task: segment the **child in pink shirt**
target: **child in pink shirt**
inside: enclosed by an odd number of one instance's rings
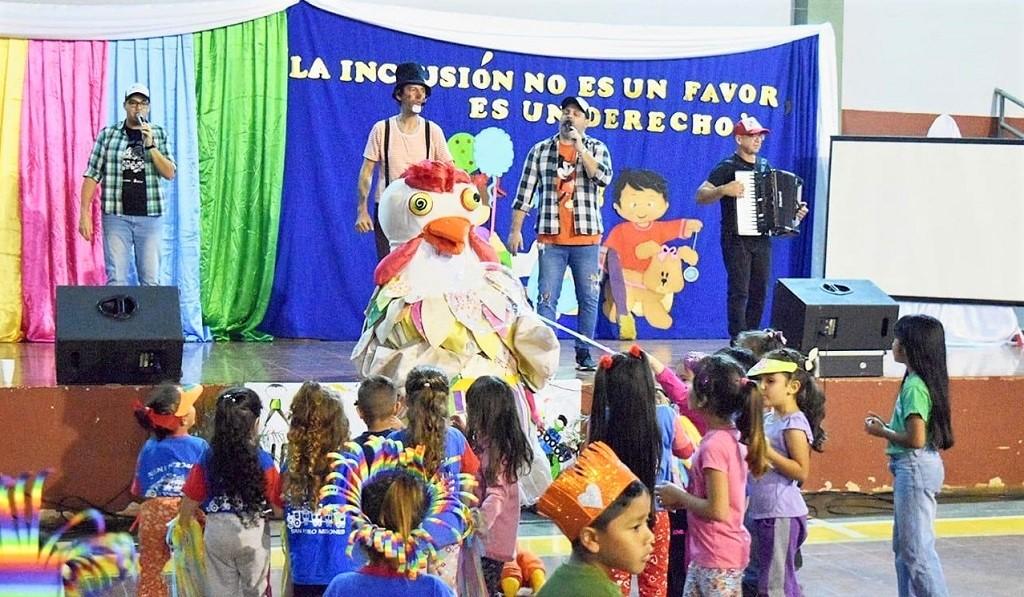
[[[690,560],[684,591],[685,596],[702,596],[741,597],[743,573],[750,557],[750,536],[742,524],[745,505],[745,493],[748,470],[757,478],[764,473],[766,466],[761,404],[754,393],[754,385],[744,375],[744,371],[734,359],[724,355],[713,355],[701,359],[694,367],[694,382],[689,398],[690,406],[704,414],[709,426],[693,459],[691,487],[688,491],[670,483],[658,485],[656,493],[662,505],[669,509],[685,508],[688,513],[688,535],[687,550]]]
[[[477,475],[480,512],[483,520],[484,554],[481,561],[488,592],[493,595],[501,592],[500,579],[504,563],[515,560],[517,533],[520,517],[518,476],[533,460],[531,444],[520,426],[516,404],[512,389],[504,380],[493,376],[484,376],[475,380],[466,393],[467,427],[468,439],[475,452],[479,454],[480,465]]]

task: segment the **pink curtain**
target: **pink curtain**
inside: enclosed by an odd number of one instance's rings
[[[22,130],[20,151],[21,173],[20,177],[22,221],[23,325],[26,338],[31,341],[53,341],[55,330],[55,292],[58,285],[100,285],[105,283],[99,201],[93,203],[94,237],[89,244],[78,233],[81,178],[95,139],[104,122],[104,102],[107,43],[100,41],[30,41],[22,113]]]

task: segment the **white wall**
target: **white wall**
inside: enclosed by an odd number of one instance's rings
[[[978,115],[991,115],[993,89],[998,86],[1019,98],[1024,98],[1024,0],[845,0],[843,18],[842,109]],[[1007,111],[1010,116],[1024,116],[1024,110]]]
[[[717,0],[711,3],[704,0],[514,0],[437,0],[429,3],[422,0],[378,0],[377,4],[435,9],[465,14],[575,22],[590,22],[635,25],[653,24],[669,26],[784,26],[791,24],[791,0]]]

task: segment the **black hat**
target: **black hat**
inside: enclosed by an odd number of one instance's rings
[[[396,81],[393,93],[393,97],[397,98],[404,86],[408,84],[416,84],[421,85],[425,88],[427,97],[429,97],[431,92],[431,88],[426,82],[427,72],[424,66],[413,62],[408,62],[397,65],[396,70]]]

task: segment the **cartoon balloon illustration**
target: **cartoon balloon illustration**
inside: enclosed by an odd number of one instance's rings
[[[488,127],[479,132],[475,138],[474,154],[476,166],[483,173],[495,178],[503,176],[511,167],[514,157],[514,148],[510,135],[502,129],[497,127]]]
[[[474,158],[474,138],[470,133],[460,132],[450,137],[448,141],[448,148],[455,164],[459,168],[467,172],[472,173],[477,167]]]

